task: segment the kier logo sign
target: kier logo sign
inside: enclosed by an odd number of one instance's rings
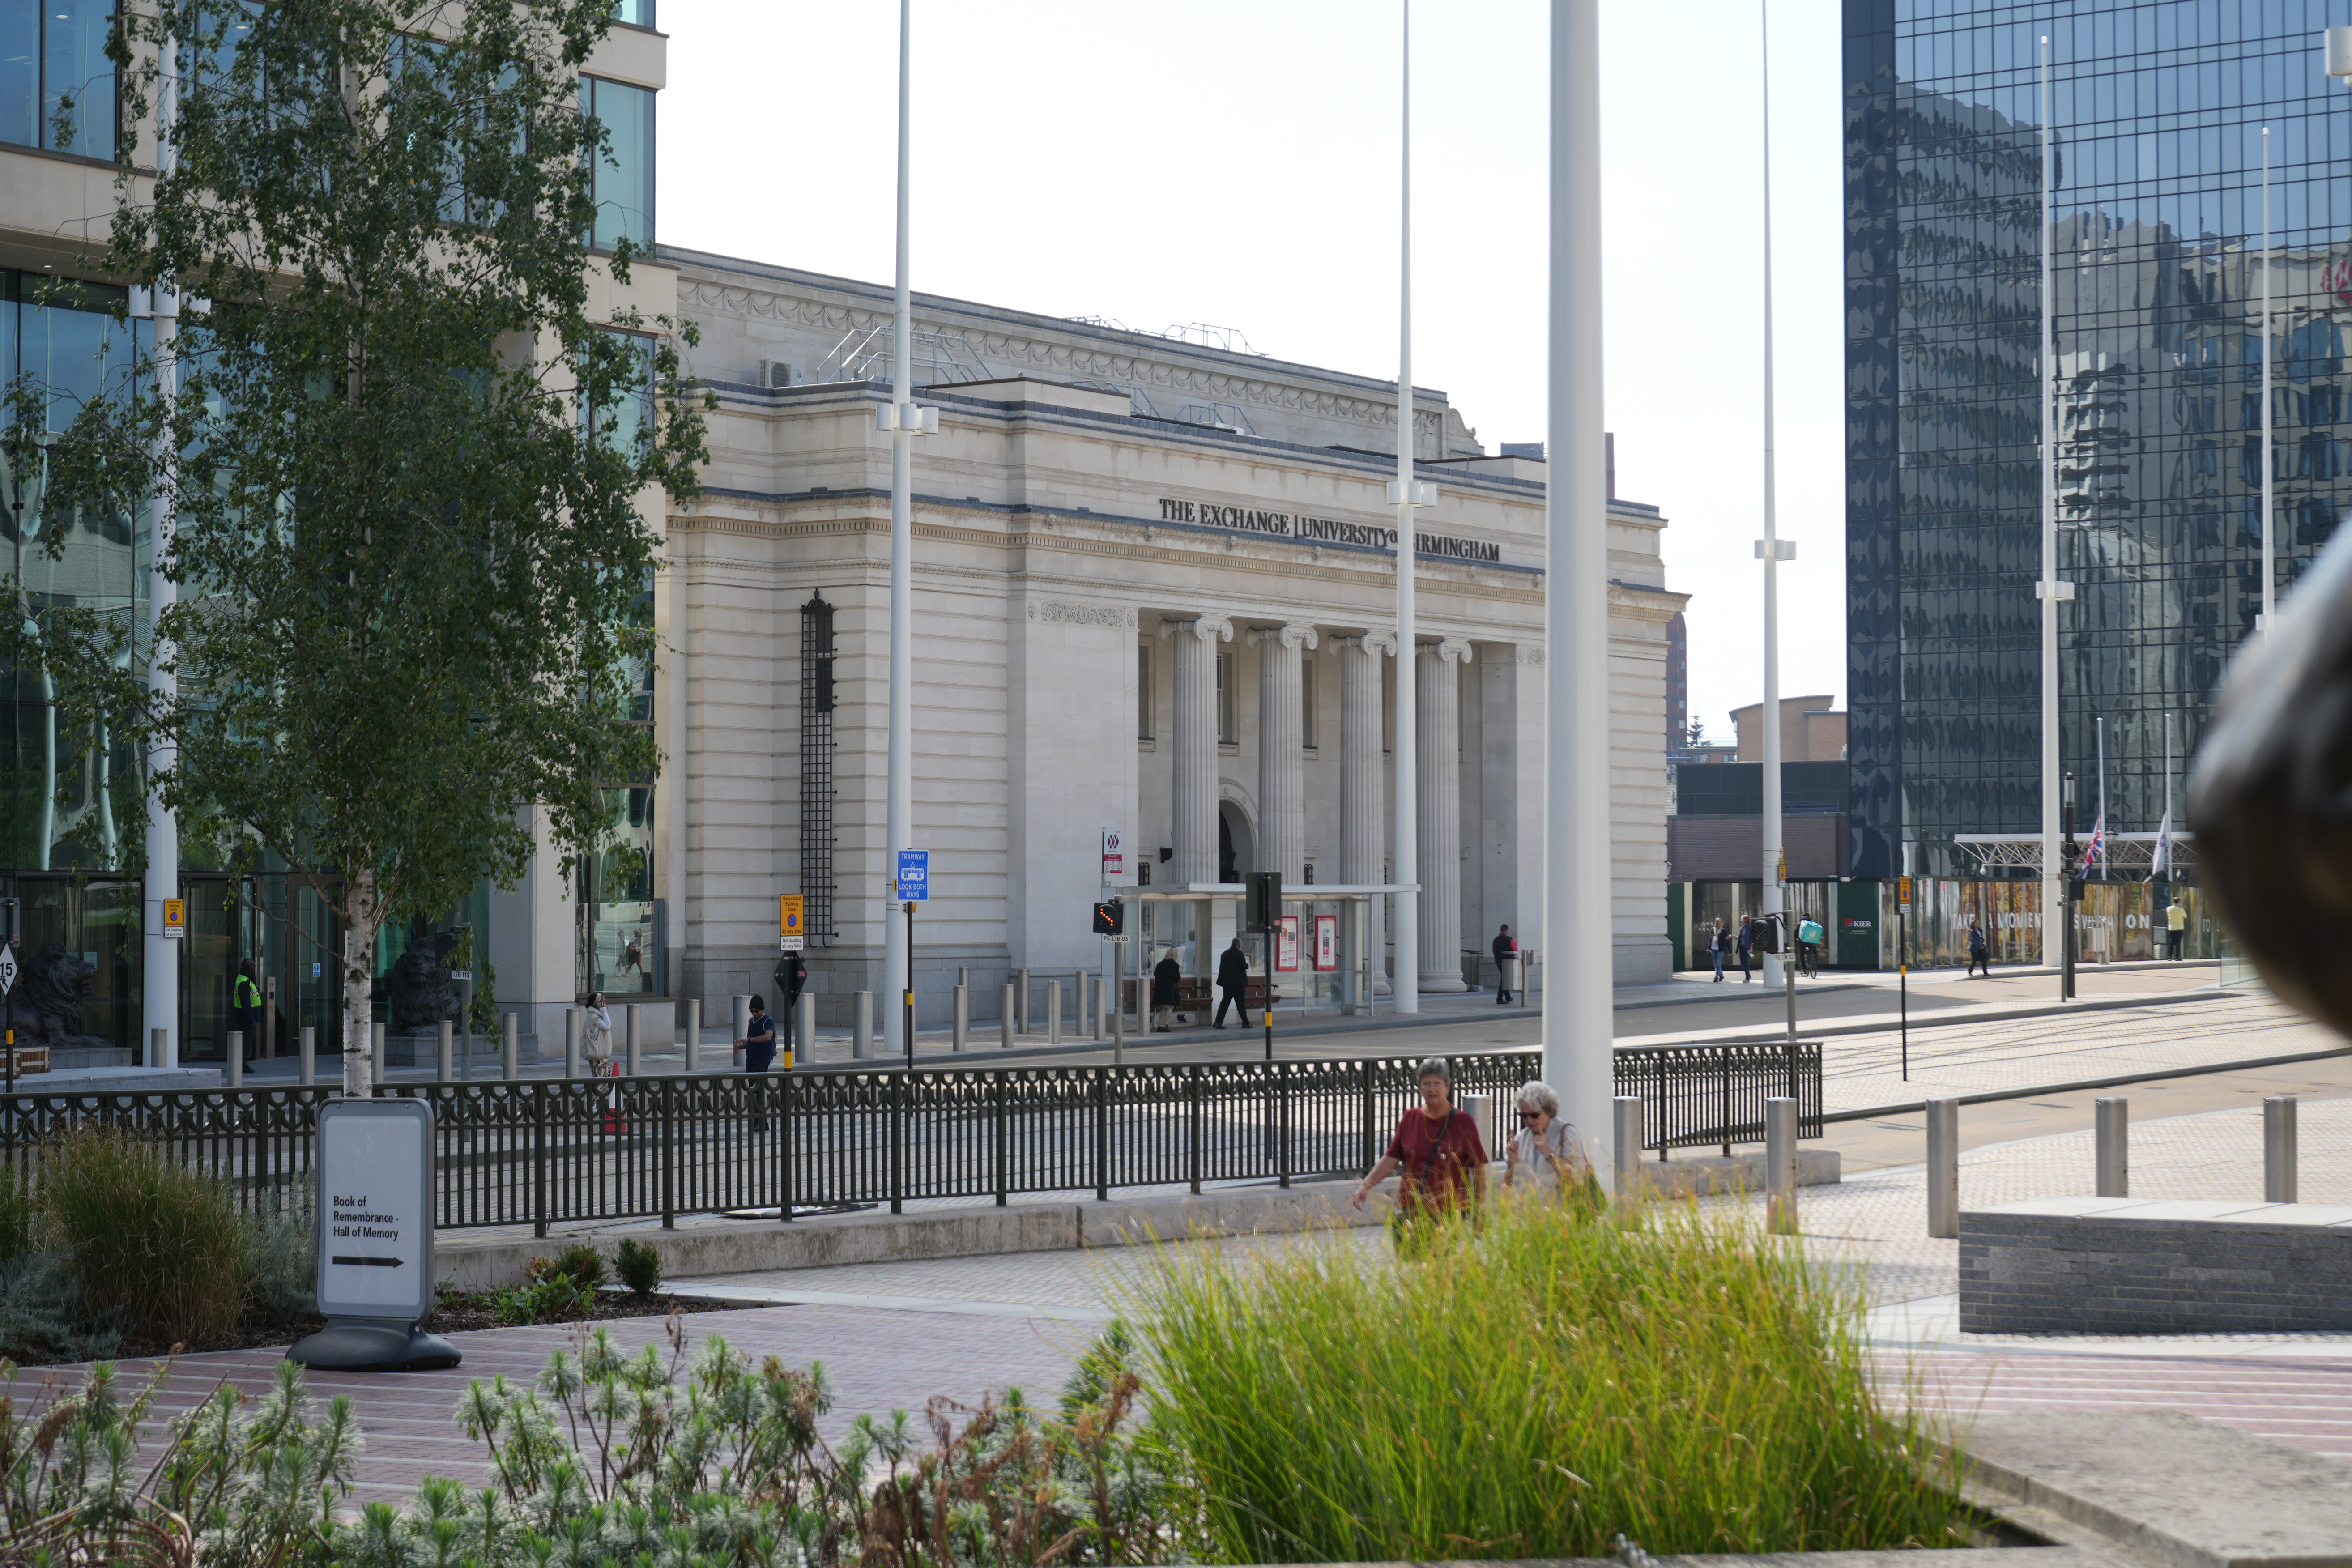
[[[2329,263],[2321,272],[2320,284],[2322,291],[2333,293],[2336,299],[2347,303],[2352,303],[2352,257]]]

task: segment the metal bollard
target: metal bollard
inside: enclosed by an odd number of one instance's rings
[[[631,1004],[626,1006],[625,1020],[625,1052],[628,1076],[635,1077],[642,1075],[642,1029],[641,1022],[642,1004]]]
[[[2129,1196],[2128,1141],[2128,1100],[2123,1098],[2103,1097],[2095,1101],[2096,1196],[2124,1198]]]
[[[454,1075],[454,1026],[452,1021],[444,1019],[437,1026],[437,1081],[449,1082]]]
[[[361,1089],[362,1095],[373,1097],[376,1085],[382,1080],[386,1068],[388,1025],[376,1022],[370,1026],[371,1047],[363,1065],[364,1077]]]
[[[1015,985],[1009,982],[1003,986],[1003,1005],[1001,1014],[1001,1048],[1011,1048],[1014,1043],[1015,1023]]]
[[[953,1001],[951,1050],[960,1053],[967,1047],[969,1031],[969,990],[967,984],[960,982],[953,989]]]
[[[2265,1179],[2264,1196],[2268,1203],[2295,1204],[2298,1200],[2297,1097],[2291,1095],[2265,1097],[2263,1106]]]
[[[1073,1037],[1088,1036],[1088,1015],[1090,995],[1086,972],[1081,969],[1074,972],[1071,994],[1073,1010]],[[1099,1038],[1098,1031],[1093,1037]]]
[[[1110,981],[1097,977],[1093,982],[1094,1003],[1091,1038],[1098,1044],[1105,1038],[1108,1016],[1111,1010]]]
[[[794,1010],[793,1052],[786,1064],[788,1068],[805,1065],[813,1060],[814,1038],[814,994],[805,992],[798,998]]]
[[[1030,1009],[1031,996],[1030,972],[1025,968],[1016,971],[1015,994],[1018,1009],[1017,1033],[1024,1036],[1030,1031],[1031,1018]]]
[[[700,1071],[701,1003],[699,998],[690,998],[686,1000],[685,1050],[686,1071],[691,1073]]]
[[[299,1046],[299,1081],[302,1086],[314,1086],[316,1082],[316,1027],[303,1025],[300,1029]]]
[[[1124,1038],[1126,1012],[1123,998],[1113,995],[1110,999],[1117,1005],[1111,1008],[1111,1031],[1115,1064],[1123,1064]]]
[[[1947,1098],[1927,1100],[1926,1107],[1927,1201],[1927,1237],[1948,1239],[1958,1236],[1958,1100]]]
[[[860,1060],[870,1059],[873,1054],[872,1009],[872,992],[860,990],[853,994],[853,1058]]]
[[[147,1061],[144,1065],[152,1068],[166,1065],[165,1058],[169,1049],[169,1030],[163,1027],[156,1027],[150,1030],[151,1037]]]
[[[1060,1029],[1062,986],[1058,978],[1047,982],[1047,1036],[1046,1044],[1050,1047],[1058,1045]]]
[[[502,1047],[502,1076],[509,1080],[518,1079],[520,1074],[519,1016],[511,1011],[504,1016],[504,1030]]]
[[[1616,1096],[1612,1100],[1613,1169],[1617,1202],[1621,1209],[1629,1208],[1640,1199],[1641,1157],[1645,1138],[1645,1104],[1638,1096]]]
[[[1768,1200],[1768,1229],[1778,1234],[1796,1234],[1799,1230],[1796,1191],[1797,1140],[1797,1100],[1785,1097],[1769,1097],[1766,1101],[1766,1182]]]
[[[232,1089],[241,1088],[243,1079],[244,1033],[239,1030],[230,1030],[227,1035],[227,1044],[226,1060],[226,1087]]]
[[[564,1016],[565,1039],[564,1051],[565,1077],[577,1079],[583,1076],[583,1048],[581,1038],[582,1014],[579,1008],[566,1008]]]

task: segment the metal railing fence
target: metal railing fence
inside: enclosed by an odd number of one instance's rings
[[[1015,1194],[1180,1186],[1360,1173],[1378,1161],[1399,1118],[1417,1101],[1416,1057],[1293,1061],[876,1070],[866,1068],[773,1073],[385,1084],[378,1094],[426,1099],[436,1110],[437,1227],[560,1224],[700,1214],[773,1215],[943,1198],[1009,1199]],[[89,1125],[124,1127],[166,1149],[174,1163],[227,1183],[247,1208],[269,1213],[307,1205],[315,1165],[317,1112],[336,1087],[0,1095],[0,1169],[37,1182],[43,1152],[56,1139]],[[1767,1096],[1795,1092],[1803,1137],[1821,1135],[1820,1048],[1753,1046],[1643,1047],[1616,1052],[1616,1091],[1645,1099],[1651,1149],[1759,1139]],[[1453,1055],[1456,1093],[1509,1098],[1539,1066],[1534,1050]]]

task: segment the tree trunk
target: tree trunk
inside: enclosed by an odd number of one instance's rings
[[[373,874],[359,872],[351,877],[342,954],[343,1082],[345,1095],[361,1099],[372,1097],[378,1066],[374,1059],[372,998],[373,958],[381,917]]]

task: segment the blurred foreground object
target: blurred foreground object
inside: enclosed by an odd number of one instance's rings
[[[2352,967],[2344,949],[2352,912],[2352,549],[2341,536],[2316,559],[2264,633],[2242,647],[2232,666],[2189,781],[2189,805],[2203,885],[2264,981],[2286,1003],[2352,1036]]]

